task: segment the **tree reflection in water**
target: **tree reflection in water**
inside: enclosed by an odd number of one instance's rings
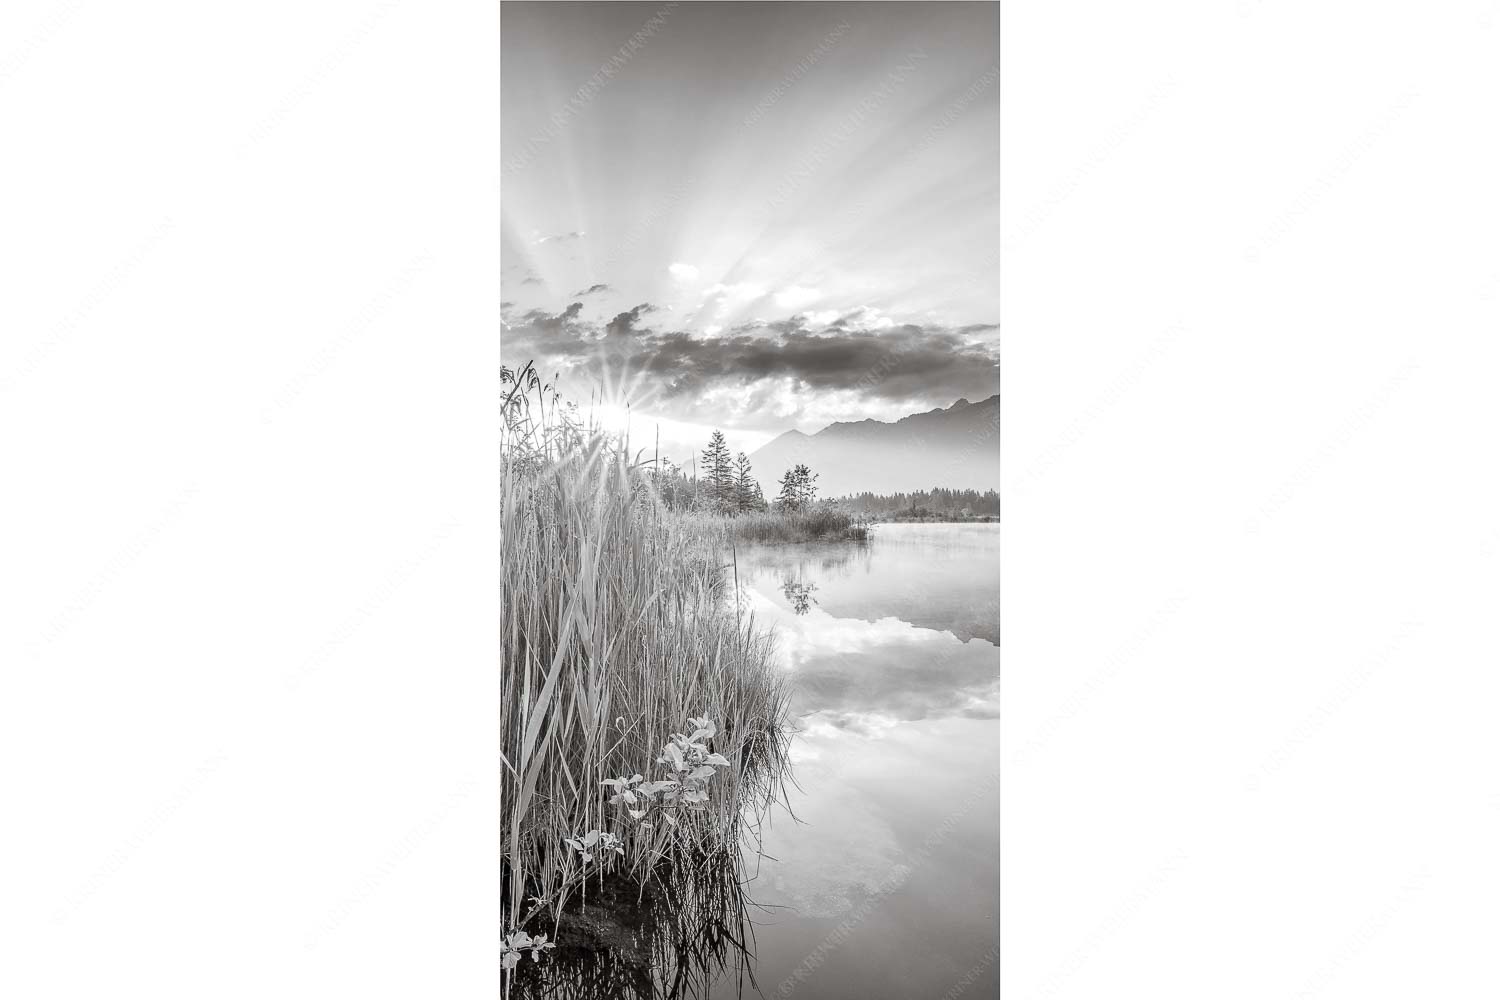
[[[798,615],[804,615],[808,613],[811,605],[818,603],[810,595],[818,589],[817,584],[812,582],[804,582],[788,576],[781,584],[781,592],[790,604],[794,613]]]

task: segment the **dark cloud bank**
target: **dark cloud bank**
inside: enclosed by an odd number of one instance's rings
[[[776,321],[738,325],[720,336],[647,328],[641,320],[657,308],[645,302],[601,325],[581,318],[582,302],[573,302],[556,315],[536,308],[518,316],[507,315],[501,350],[509,360],[546,359],[546,365],[585,378],[630,375],[672,409],[690,413],[703,394],[719,388],[749,388],[768,379],[791,378],[804,390],[814,393],[852,390],[864,398],[895,403],[915,400],[945,405],[958,398],[983,399],[999,391],[999,358],[995,345],[975,338],[997,328],[990,324],[955,327],[907,324],[877,329],[864,328],[855,313],[818,327],[800,315]]]

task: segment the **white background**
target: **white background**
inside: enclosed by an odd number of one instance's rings
[[[1007,998],[1493,996],[1500,987],[1500,748],[1496,570],[1500,568],[1496,377],[1500,361],[1500,3],[1406,4],[1242,2],[1238,3],[1008,3],[1003,9],[1002,309],[1006,358],[1003,752],[1003,982]]]
[[[498,992],[497,722],[498,14],[496,4],[6,2],[0,10],[0,788],[0,988],[5,997],[495,997]]]

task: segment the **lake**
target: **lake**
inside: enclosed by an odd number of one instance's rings
[[[793,709],[800,731],[791,746],[793,785],[786,789],[791,810],[775,809],[763,829],[762,858],[747,858],[749,898],[766,910],[756,912],[754,977],[766,997],[866,1000],[995,996],[998,990],[998,852],[999,524],[880,524],[870,543],[741,548],[737,568],[741,608],[779,633],[779,658],[793,682]],[[714,987],[714,999],[738,996],[737,977],[726,975]]]

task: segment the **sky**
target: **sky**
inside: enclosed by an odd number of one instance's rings
[[[664,452],[700,446],[712,428],[724,429],[733,449],[749,451],[789,428],[811,433],[837,420],[888,419],[998,392],[999,104],[998,5],[987,3],[508,3],[502,3],[502,359],[513,367],[534,359],[544,375],[559,374],[563,393],[630,431],[637,442],[660,432]]]

